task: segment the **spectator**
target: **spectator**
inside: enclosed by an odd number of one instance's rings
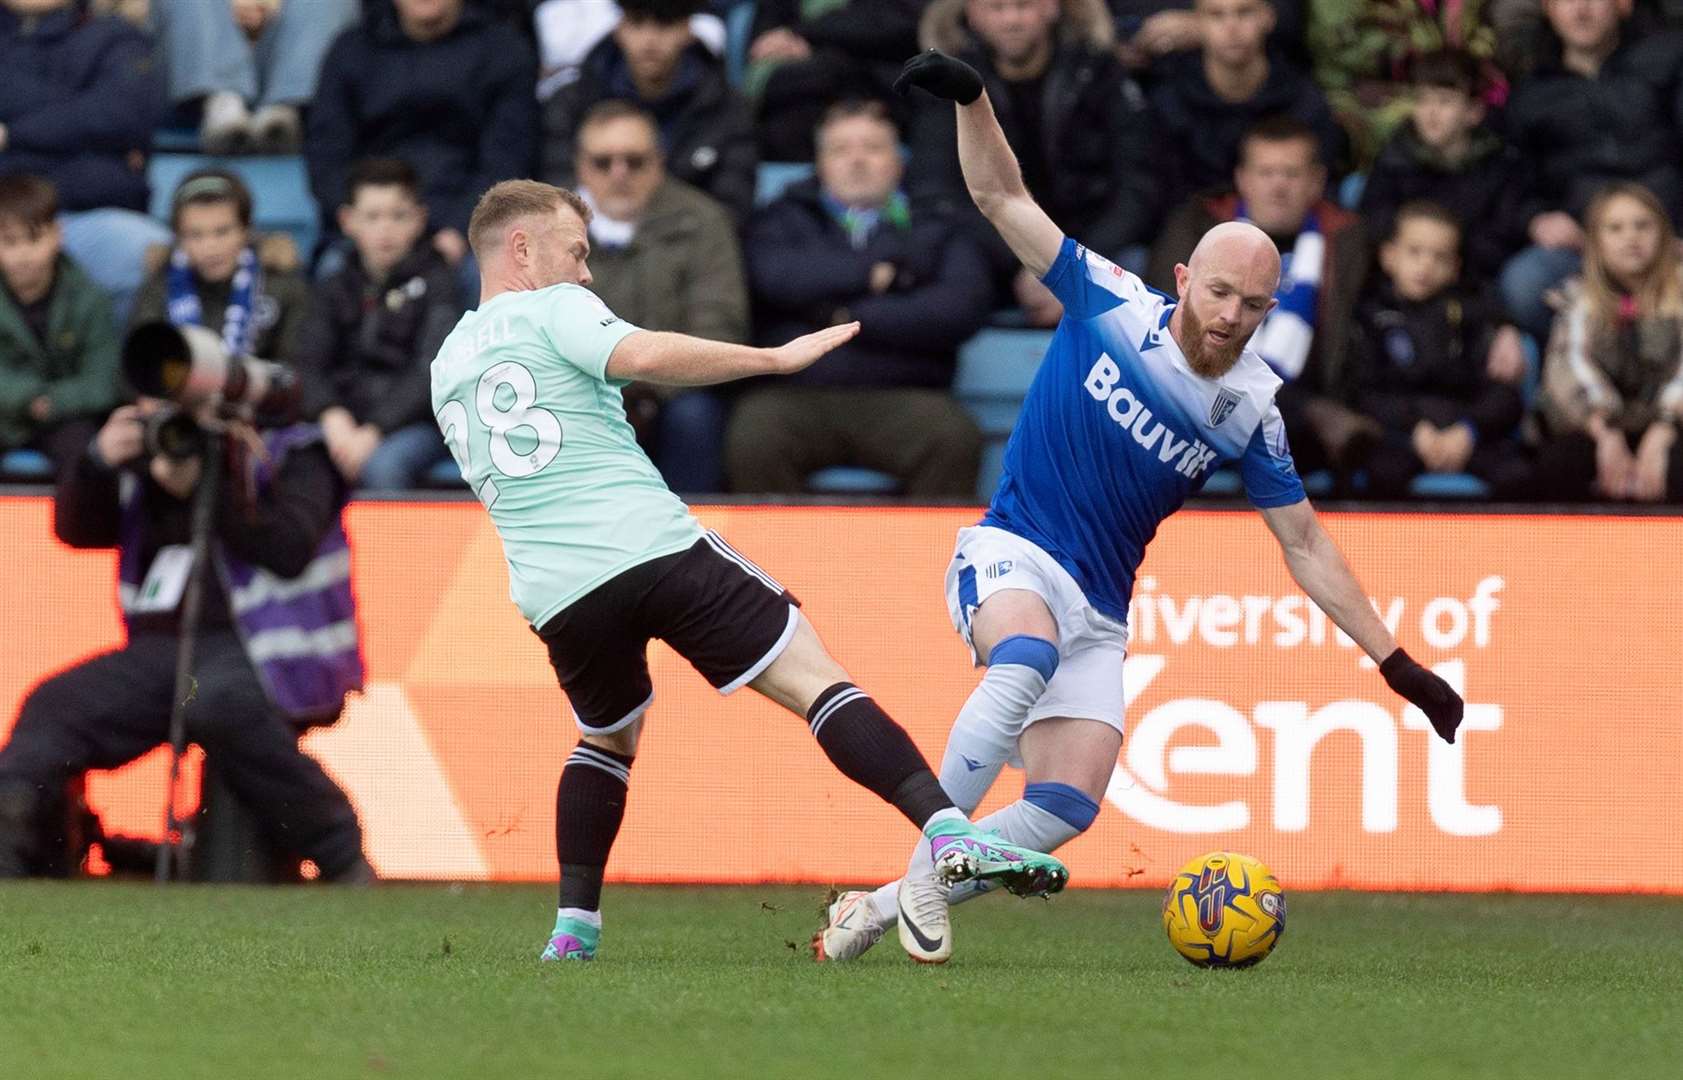
[[[1204,23],[1197,15],[1193,0],[1107,0],[1116,28],[1118,58],[1132,71],[1147,72],[1154,64],[1178,53],[1200,48],[1204,43]],[[1269,36],[1269,45],[1287,56],[1292,64],[1306,63],[1304,22],[1305,14],[1303,0],[1270,0],[1276,15],[1276,24]]]
[[[133,324],[164,320],[176,325],[193,324],[220,331],[227,352],[289,362],[296,350],[309,305],[308,285],[297,271],[297,256],[286,236],[256,240],[251,229],[253,207],[251,193],[233,172],[206,168],[184,178],[172,197],[171,223],[176,240],[166,259],[141,289],[132,319]]]
[[[177,103],[202,101],[200,140],[205,152],[218,155],[243,153],[292,154],[300,149],[302,130],[300,109],[312,99],[325,52],[337,34],[357,18],[358,0],[152,0],[168,67],[170,100]]]
[[[918,49],[919,19],[929,0],[759,0],[751,33],[744,90],[760,104],[757,131],[762,158],[777,161],[811,161],[814,153],[813,133],[829,105],[848,98],[885,98],[902,63]]]
[[[448,454],[430,404],[430,363],[464,310],[454,273],[436,250],[423,241],[427,219],[414,170],[398,159],[368,159],[351,169],[347,203],[338,214],[340,228],[354,244],[355,256],[315,285],[314,300],[291,359],[298,368],[305,388],[303,415],[320,423],[328,453],[346,483],[378,492],[410,488]]]
[[[1518,156],[1497,133],[1484,125],[1485,106],[1478,93],[1478,66],[1468,54],[1455,50],[1443,50],[1421,55],[1409,68],[1414,91],[1410,117],[1382,150],[1363,188],[1360,211],[1372,235],[1389,236],[1398,208],[1411,201],[1426,200],[1442,206],[1456,218],[1465,241],[1464,273],[1473,283],[1495,280],[1503,263],[1522,245],[1525,236],[1517,192],[1524,182]]]
[[[1028,191],[1062,229],[1094,250],[1134,269],[1144,262],[1141,252],[1153,233],[1159,198],[1144,100],[1113,54],[1109,16],[1098,0],[1048,0],[935,0],[927,10],[921,30],[923,43],[962,58],[982,74],[989,97],[1022,168]],[[909,192],[916,203],[956,217],[987,254],[998,282],[1006,283],[1034,326],[1054,326],[1062,308],[1035,276],[1021,268],[1003,241],[974,208],[960,172],[953,105],[924,98],[915,112]]]
[[[1278,305],[1253,336],[1251,345],[1285,382],[1276,399],[1290,437],[1295,462],[1304,473],[1330,467],[1347,484],[1380,434],[1377,424],[1343,406],[1351,317],[1370,258],[1361,221],[1324,198],[1326,170],[1318,158],[1319,137],[1303,122],[1284,115],[1260,121],[1243,139],[1235,179],[1237,195],[1196,197],[1172,214],[1154,248],[1147,280],[1166,291],[1174,287],[1174,265],[1186,262],[1198,240],[1215,224],[1233,219],[1250,221],[1267,232],[1283,253]]]
[[[757,160],[751,115],[747,103],[726,82],[722,63],[695,39],[689,24],[701,0],[625,0],[623,19],[588,55],[577,80],[557,91],[543,107],[543,178],[560,186],[573,186],[577,129],[584,114],[597,102],[613,99],[633,102],[656,119],[665,162],[672,176],[707,193],[725,205],[740,223],[753,208]]]
[[[1641,185],[1619,181],[1597,195],[1586,210],[1587,240],[1582,278],[1568,284],[1562,311],[1556,316],[1544,367],[1542,408],[1547,436],[1539,454],[1537,498],[1550,501],[1594,499],[1683,502],[1683,447],[1676,436],[1683,417],[1683,277],[1674,229],[1661,202]]]
[[[0,0],[0,139],[0,173],[30,173],[49,179],[57,189],[66,250],[112,298],[119,318],[125,315],[143,276],[144,253],[152,245],[167,241],[167,230],[144,214],[149,204],[146,165],[161,90],[152,59],[152,42],[144,32],[122,18],[94,15],[83,0]]]
[[[347,693],[361,688],[363,672],[340,508],[344,491],[313,427],[297,426],[264,433],[262,456],[244,449],[243,440],[227,440],[236,473],[224,486],[211,537],[214,569],[206,568],[185,727],[278,846],[314,861],[327,881],[353,883],[372,881],[357,818],[345,794],[314,759],[299,750],[297,725],[328,721],[338,714]],[[179,608],[188,576],[191,505],[202,462],[148,455],[142,428],[158,403],[149,400],[117,409],[57,488],[54,531],[73,548],[117,548],[126,643],[42,681],[25,698],[9,741],[0,751],[0,879],[46,871],[58,831],[52,818],[66,781],[90,768],[115,768],[139,757],[168,739],[181,627]]]
[[[1679,113],[1683,108],[1683,36],[1673,33],[1625,34],[1620,23],[1630,9],[1628,0],[1545,0],[1544,11],[1552,31],[1551,52],[1531,76],[1515,84],[1506,124],[1530,179],[1525,215],[1531,246],[1513,258],[1503,270],[1502,291],[1512,317],[1526,330],[1541,338],[1546,335],[1552,314],[1545,296],[1579,268],[1584,237],[1578,221],[1592,194],[1614,179],[1636,181],[1651,189],[1674,218],[1683,207],[1683,140],[1679,136]]]
[[[1456,217],[1435,203],[1409,202],[1394,214],[1392,230],[1379,250],[1380,273],[1356,308],[1350,364],[1355,409],[1379,422],[1384,434],[1367,462],[1367,494],[1383,499],[1406,496],[1411,480],[1423,473],[1469,473],[1489,483],[1499,498],[1520,496],[1530,469],[1514,436],[1525,408],[1519,386],[1525,364],[1518,330],[1498,322],[1496,308],[1475,292],[1458,285],[1460,226]]]
[[[957,222],[937,214],[911,211],[899,188],[902,166],[894,127],[885,108],[874,103],[840,103],[826,116],[817,135],[817,178],[795,186],[753,218],[745,245],[760,340],[778,341],[857,318],[863,326],[857,338],[805,372],[747,392],[730,420],[726,459],[733,490],[760,493],[801,493],[810,474],[831,465],[864,466],[894,475],[907,495],[918,497],[969,497],[974,495],[980,451],[979,430],[949,393],[957,346],[980,326],[988,310],[990,291],[984,256]]]
[[[1477,58],[1494,102],[1505,98],[1506,83],[1502,71],[1494,65],[1495,35],[1486,18],[1487,0],[1459,0],[1453,4],[1433,0],[1309,0],[1307,38],[1314,76],[1353,143],[1352,164],[1364,172],[1409,112],[1410,88],[1406,77],[1409,63],[1426,49],[1454,48]]]
[[[531,21],[539,52],[540,72],[538,95],[540,101],[546,101],[561,87],[577,79],[586,58],[594,48],[611,35],[622,20],[623,8],[614,0],[504,0],[511,4],[532,3]],[[727,33],[723,16],[738,0],[696,0],[697,12],[688,19],[691,33],[715,58],[725,56]]]
[[[50,182],[36,176],[0,176],[0,451],[26,446],[42,451],[62,470],[85,450],[100,421],[117,402],[118,342],[108,299],[62,250],[56,193]]]
[[[1334,167],[1344,160],[1346,141],[1321,92],[1307,73],[1267,46],[1269,32],[1275,24],[1275,12],[1267,0],[1197,0],[1194,10],[1201,28],[1201,48],[1164,60],[1150,100],[1171,190],[1192,193],[1230,188],[1244,133],[1260,120],[1273,115],[1291,115],[1311,127],[1320,141],[1319,158]]]
[[[533,165],[537,120],[533,89],[537,72],[530,48],[519,32],[461,0],[367,0],[363,21],[340,35],[328,52],[307,126],[305,150],[312,188],[326,222],[347,199],[347,180],[352,163],[364,157],[395,157],[408,161],[418,173],[436,248],[466,277],[463,261],[468,252],[465,230],[476,200],[493,182],[527,175]]]
[[[642,328],[739,343],[748,341],[748,294],[735,228],[727,210],[702,192],[666,174],[654,118],[629,102],[608,100],[587,111],[579,127],[576,166],[581,194],[594,212],[590,222],[592,288],[617,315]],[[684,494],[724,490],[723,444],[729,397],[713,388],[677,392],[635,383],[624,390],[629,415],[670,487]]]

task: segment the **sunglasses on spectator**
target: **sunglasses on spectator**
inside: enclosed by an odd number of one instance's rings
[[[641,152],[630,152],[615,154],[595,154],[587,155],[586,160],[593,170],[605,173],[611,172],[616,161],[623,162],[628,172],[636,173],[645,169],[651,163],[652,155]]]

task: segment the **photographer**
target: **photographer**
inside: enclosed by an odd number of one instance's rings
[[[214,515],[193,662],[193,686],[185,713],[187,737],[202,746],[238,798],[253,811],[277,846],[313,860],[326,881],[371,881],[356,815],[343,791],[298,746],[299,724],[331,719],[363,680],[346,540],[339,520],[344,488],[314,426],[296,425],[258,433],[240,423],[223,436],[208,430],[222,426],[211,406],[201,406],[191,418],[176,413],[176,441],[204,440],[204,452],[227,454],[221,496]],[[44,680],[25,699],[10,741],[0,751],[0,879],[38,872],[48,861],[57,823],[49,819],[67,779],[89,768],[115,768],[168,740],[184,595],[192,561],[190,515],[203,464],[199,453],[159,454],[159,419],[170,406],[146,398],[116,410],[57,488],[54,527],[61,540],[76,548],[116,547],[127,644]]]

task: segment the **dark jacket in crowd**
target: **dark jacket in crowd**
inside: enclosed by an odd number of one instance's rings
[[[305,149],[312,190],[327,221],[344,201],[349,170],[358,159],[377,156],[403,158],[416,169],[433,228],[465,231],[474,205],[487,188],[498,181],[529,176],[534,162],[537,125],[536,62],[529,43],[515,30],[468,3],[457,26],[439,40],[424,43],[411,40],[401,30],[391,0],[369,0],[363,22],[344,31],[327,52],[308,119]]]
[[[421,242],[380,281],[371,279],[354,251],[342,269],[316,284],[312,305],[289,360],[299,371],[303,386],[302,416],[313,421],[331,405],[346,408],[359,423],[371,423],[387,434],[412,424],[432,422],[429,366],[464,310],[455,272],[429,243]]]
[[[30,403],[43,394],[52,402],[52,424],[74,417],[100,418],[117,403],[119,345],[109,298],[66,256],[60,255],[52,288],[45,300],[45,336],[38,336],[9,290],[0,284],[0,449],[27,442],[40,426],[27,414]]]
[[[1281,49],[1295,64],[1306,65],[1309,59],[1305,43],[1307,25],[1305,0],[1268,0],[1276,15],[1275,26],[1268,39],[1270,47]],[[1112,15],[1119,41],[1130,41],[1148,18],[1168,10],[1190,12],[1194,6],[1192,0],[1105,0]]]
[[[990,100],[1009,141],[1022,161],[1030,193],[1060,228],[1094,250],[1113,258],[1132,245],[1148,242],[1155,229],[1159,207],[1158,170],[1151,165],[1153,141],[1143,94],[1125,74],[1111,50],[1111,28],[1101,0],[1065,0],[1063,16],[1055,28],[1058,43],[1034,101],[1040,116],[1020,116],[1011,87],[1000,76],[980,43],[963,22],[963,0],[935,0],[924,17],[922,43],[961,57],[982,73]],[[907,186],[915,205],[933,207],[960,218],[989,254],[996,274],[1016,266],[1008,248],[970,203],[958,158],[953,105],[923,96],[916,113],[910,139],[912,154]]]
[[[148,202],[146,159],[163,95],[162,75],[147,34],[122,18],[91,15],[84,0],[77,0],[69,6],[42,16],[22,16],[0,5],[0,123],[6,127],[5,149],[0,149],[0,173],[33,173],[53,181],[64,209],[74,211],[114,206],[145,212]]]
[[[1315,331],[1305,368],[1293,385],[1330,397],[1345,398],[1348,382],[1347,358],[1351,319],[1371,257],[1362,219],[1324,199],[1314,208],[1325,242],[1325,261],[1321,279]],[[1237,195],[1195,197],[1171,214],[1152,249],[1146,282],[1172,296],[1176,289],[1173,266],[1187,261],[1198,242],[1213,225],[1236,219]],[[1296,236],[1274,236],[1274,241],[1282,252],[1290,252]]]
[[[1526,219],[1546,211],[1564,211],[1579,218],[1598,189],[1612,180],[1641,181],[1657,195],[1677,221],[1683,207],[1683,35],[1668,32],[1637,37],[1627,24],[1622,42],[1593,79],[1564,69],[1555,53],[1529,77],[1516,83],[1506,113],[1508,135],[1524,162],[1529,181]]]
[[[298,345],[311,304],[310,287],[297,268],[296,253],[284,236],[258,240],[259,261],[263,269],[262,289],[254,299],[253,310],[256,332],[251,353],[258,358],[290,363]],[[156,321],[168,321],[168,269],[167,256],[161,265],[149,275],[136,296],[129,326]],[[233,282],[207,283],[196,280],[204,326],[220,334]]]
[[[542,176],[547,182],[568,187],[576,186],[575,141],[578,125],[592,106],[606,99],[626,100],[649,110],[657,120],[668,174],[704,191],[726,206],[738,222],[745,220],[753,208],[757,159],[752,113],[746,101],[726,81],[721,62],[698,41],[685,52],[674,84],[663,99],[649,102],[638,95],[619,44],[609,34],[587,55],[577,80],[561,88],[542,107]]]
[[[981,326],[991,306],[992,292],[986,260],[966,231],[950,216],[914,211],[904,227],[883,221],[862,248],[854,249],[844,229],[824,206],[817,180],[805,180],[753,216],[744,246],[759,343],[776,344],[854,318],[862,323],[860,335],[802,373],[779,380],[779,385],[818,385],[880,388],[949,386],[954,372],[957,346]],[[869,285],[872,266],[882,262],[894,263],[900,273],[888,292],[872,296]]]
[[[1411,122],[1405,122],[1380,153],[1362,191],[1360,210],[1370,236],[1382,241],[1389,236],[1397,212],[1404,203],[1423,199],[1443,206],[1462,226],[1463,277],[1470,282],[1493,280],[1509,257],[1526,244],[1526,225],[1521,204],[1526,173],[1516,151],[1488,128],[1475,130],[1468,158],[1452,166],[1419,139]]]
[[[1193,51],[1166,58],[1150,92],[1155,135],[1150,167],[1162,173],[1167,190],[1185,193],[1231,190],[1244,133],[1261,119],[1284,113],[1310,126],[1319,136],[1321,160],[1331,175],[1338,175],[1347,156],[1348,139],[1333,116],[1326,99],[1307,72],[1291,64],[1279,52],[1271,52],[1268,79],[1249,101],[1235,103],[1218,96],[1205,77],[1202,52]]]
[[[594,277],[591,288],[617,316],[643,329],[683,333],[715,341],[747,342],[749,330],[748,296],[740,246],[732,220],[721,205],[685,183],[669,177],[654,191],[631,243],[616,247],[596,242],[588,260]]]
[[[1489,378],[1485,371],[1488,352],[1500,324],[1499,308],[1473,291],[1455,286],[1428,300],[1413,302],[1400,299],[1384,278],[1357,303],[1349,360],[1352,403],[1356,409],[1380,422],[1389,431],[1407,436],[1421,419],[1441,428],[1464,420],[1471,423],[1480,441],[1505,438],[1513,434],[1523,414],[1523,400],[1518,387]]]
[[[815,50],[833,50],[862,61],[874,61],[899,65],[915,51],[918,21],[928,0],[851,0],[825,7],[822,14],[807,18],[802,11],[808,5],[801,0],[761,0],[757,5],[750,41],[773,29],[788,28],[801,36]]]

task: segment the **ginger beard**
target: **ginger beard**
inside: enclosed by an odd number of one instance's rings
[[[1207,324],[1198,317],[1191,301],[1180,304],[1181,334],[1178,342],[1190,368],[1199,376],[1209,379],[1220,378],[1233,368],[1256,329],[1239,336],[1238,327],[1222,321]],[[1212,333],[1227,335],[1224,341],[1217,342],[1211,338]]]

